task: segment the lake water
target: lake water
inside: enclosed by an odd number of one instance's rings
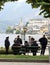
[[[4,47],[4,42],[6,37],[9,36],[10,46],[12,46],[12,45],[14,42],[13,43],[14,39],[15,37],[16,39],[17,35],[21,35],[19,36],[23,39],[21,40],[24,40],[24,36],[20,34],[0,34],[0,47]],[[37,39],[37,42],[39,38],[43,36],[41,34],[29,35],[31,34],[26,34],[25,36],[25,40],[29,41],[28,40],[28,36],[34,37],[36,41]]]

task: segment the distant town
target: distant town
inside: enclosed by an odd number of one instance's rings
[[[48,26],[49,22],[48,24],[49,20],[47,19],[31,19],[27,22],[26,23],[24,26],[24,21],[23,23],[22,18],[19,22],[19,24],[12,26],[7,27],[6,32],[7,33],[17,34],[22,33],[23,35],[24,31],[28,34],[39,34],[37,33],[41,34],[49,32],[48,31]]]

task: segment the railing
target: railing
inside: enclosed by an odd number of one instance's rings
[[[50,62],[50,46],[48,46],[49,54],[49,64]]]

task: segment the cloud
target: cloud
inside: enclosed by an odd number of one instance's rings
[[[27,0],[20,0],[17,2],[25,2]]]

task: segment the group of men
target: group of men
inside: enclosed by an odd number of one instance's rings
[[[44,55],[45,51],[48,41],[46,37],[45,36],[44,34],[43,37],[41,37],[38,41],[40,42],[41,48],[41,55]],[[29,41],[25,41],[24,44],[25,47],[30,46],[38,46],[38,45],[34,38],[30,36],[29,37]],[[14,44],[12,45],[12,50],[13,49],[17,50],[18,53],[20,51],[14,48],[13,47],[14,46],[22,46],[22,40],[18,34],[17,38],[14,39]],[[10,46],[9,37],[6,37],[5,42],[5,44],[6,54],[8,54],[9,46]],[[31,52],[34,54],[32,55],[36,55],[36,53],[38,49],[37,48],[33,48],[32,50],[31,48]],[[26,51],[27,52],[28,52],[27,48]]]

